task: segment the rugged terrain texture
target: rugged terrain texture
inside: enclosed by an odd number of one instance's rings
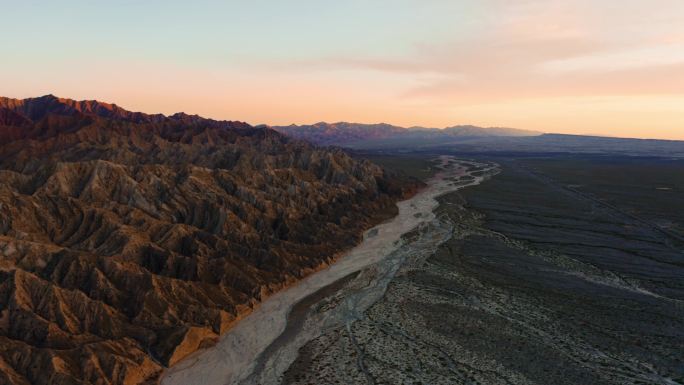
[[[672,237],[615,208],[564,187],[551,177],[531,172],[515,163],[505,163],[502,172],[484,184],[442,197],[434,227],[452,226],[452,236],[435,250],[428,248],[404,265],[388,287],[385,297],[345,327],[333,329],[304,346],[283,380],[287,384],[613,384],[684,384],[684,246]],[[417,231],[409,246],[430,234],[429,227]]]
[[[341,151],[324,150],[287,138],[271,129],[252,127],[244,123],[209,120],[180,113],[169,117],[130,112],[113,105],[91,101],[80,102],[50,96],[21,100],[0,98],[0,384],[135,384],[155,381],[163,367],[172,364],[199,348],[215,342],[218,336],[266,295],[330,262],[337,253],[357,243],[363,230],[394,213],[394,202],[417,186],[388,176],[382,169],[368,162],[354,160]]]

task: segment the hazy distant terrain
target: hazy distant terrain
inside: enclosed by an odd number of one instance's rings
[[[376,141],[368,141],[361,143],[355,143],[352,147],[358,149],[389,150],[403,152],[421,151],[432,152],[453,152],[461,154],[476,153],[482,153],[539,154],[557,154],[562,153],[640,156],[675,157],[680,158],[684,157],[684,141],[635,139],[572,135],[552,134],[544,134],[539,136],[521,137],[475,137],[454,139],[453,141],[439,143],[424,141],[387,141],[383,143]]]
[[[406,128],[383,123],[377,124],[366,124],[342,122],[336,123],[329,123],[322,122],[311,125],[274,126],[273,129],[292,137],[309,141],[315,144],[324,145],[332,145],[346,147],[382,147],[386,146],[393,147],[414,144],[438,144],[466,138],[497,137],[520,137],[541,135],[540,132],[510,128],[494,127],[486,128],[468,125],[454,126],[441,129],[436,128],[416,127]]]
[[[534,131],[506,128],[485,128],[473,126],[456,126],[443,129],[425,128],[419,127],[405,128],[384,124],[318,123],[313,125],[292,126],[277,126],[273,128],[280,132],[292,137],[309,141],[315,144],[339,146],[359,150],[381,150],[395,152],[417,152],[439,153],[452,152],[460,154],[475,153],[512,153],[517,154],[554,153],[608,154],[637,156],[684,157],[684,141],[639,139],[557,134],[546,134]]]

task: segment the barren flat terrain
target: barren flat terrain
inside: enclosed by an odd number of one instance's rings
[[[534,172],[531,163],[503,160],[501,173],[481,185],[443,196],[435,215],[442,228],[451,228],[446,240],[405,262],[388,286],[383,298],[343,327],[332,328],[300,349],[298,358],[286,373],[283,382],[289,384],[339,383],[388,384],[684,384],[684,255],[677,239],[633,213],[603,202],[604,195],[590,195],[562,182],[571,175],[546,175],[551,163],[536,162]],[[428,229],[414,232],[414,239],[420,239]],[[673,206],[671,216],[676,217],[678,208]]]

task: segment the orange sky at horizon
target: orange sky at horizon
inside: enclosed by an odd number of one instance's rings
[[[254,124],[282,125],[345,121],[364,123],[387,123],[403,126],[444,127],[463,124],[520,128],[556,133],[684,140],[684,2],[677,0],[607,0],[599,4],[593,1],[527,0],[519,3],[500,0],[411,0],[323,4],[309,0],[297,0],[287,5],[271,2],[250,5],[231,1],[223,3],[201,0],[194,7],[179,1],[141,3],[118,1],[95,5],[79,0],[68,0],[70,7],[8,3],[9,33],[0,35],[7,56],[0,64],[0,95],[21,98],[50,94],[75,99],[96,99],[141,112],[169,114],[182,111],[216,119],[239,120]],[[225,15],[239,15],[230,23],[225,23]],[[264,25],[252,23],[257,19],[270,20]]]

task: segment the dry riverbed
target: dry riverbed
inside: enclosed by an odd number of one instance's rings
[[[284,374],[296,359],[301,348],[332,330],[348,330],[358,320],[363,318],[366,311],[384,295],[388,285],[402,267],[414,265],[435,252],[438,246],[450,238],[454,225],[437,217],[433,211],[438,205],[437,198],[465,187],[478,184],[499,170],[495,164],[459,160],[444,155],[440,160],[441,171],[428,182],[428,187],[410,199],[399,203],[399,213],[395,218],[368,231],[363,242],[333,265],[304,279],[300,283],[270,297],[223,336],[216,346],[198,353],[174,366],[163,375],[161,383],[165,385],[209,384],[276,384],[282,382]],[[362,365],[361,376],[370,376]],[[361,348],[352,340],[356,350]]]

